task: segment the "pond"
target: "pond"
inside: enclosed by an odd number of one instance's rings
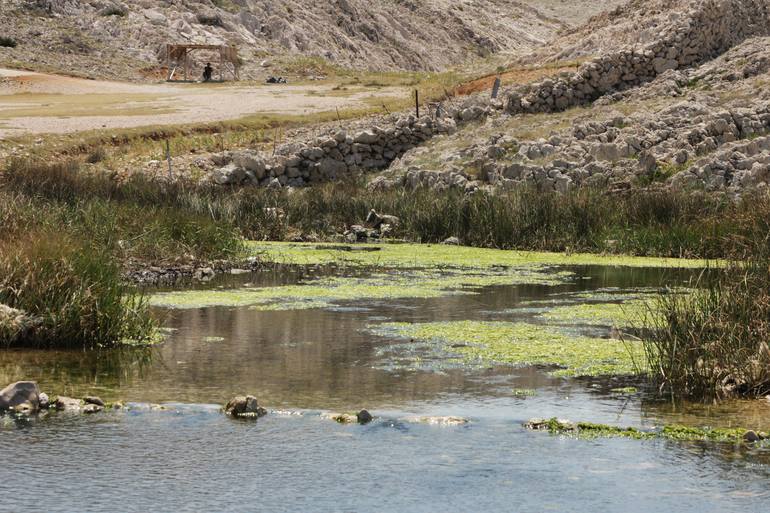
[[[9,351],[0,353],[0,384],[22,379],[37,380],[44,391],[78,397],[88,394],[132,403],[130,409],[90,416],[54,414],[27,419],[0,418],[0,511],[465,511],[469,510],[642,511],[668,507],[675,511],[764,511],[770,494],[770,449],[760,446],[614,438],[586,440],[525,430],[522,424],[532,417],[552,417],[646,428],[677,422],[695,426],[766,428],[770,425],[770,402],[751,401],[704,405],[661,403],[632,372],[642,364],[636,338],[654,318],[654,297],[665,287],[666,293],[686,293],[697,270],[673,269],[656,262],[609,262],[557,260],[551,265],[544,256],[522,254],[501,264],[485,253],[439,265],[445,248],[430,249],[403,265],[381,253],[281,247],[295,265],[278,265],[257,273],[235,274],[176,290],[150,291],[154,310],[165,326],[166,341],[151,349],[92,352]],[[233,395],[254,393],[271,414],[256,421],[238,421],[220,414],[219,407]],[[364,407],[377,417],[368,425],[342,425],[324,418],[320,413],[358,411]],[[424,422],[424,417],[460,416],[469,422],[459,425]],[[270,248],[265,261],[278,262]]]

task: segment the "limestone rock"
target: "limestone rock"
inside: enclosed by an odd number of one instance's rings
[[[224,408],[226,414],[234,417],[245,418],[257,418],[267,414],[267,410],[266,410],[258,404],[256,397],[249,395],[247,396],[237,396],[229,401]]]
[[[36,382],[28,381],[20,381],[9,385],[0,391],[0,412],[19,408],[33,412],[39,410],[40,400],[40,391]]]

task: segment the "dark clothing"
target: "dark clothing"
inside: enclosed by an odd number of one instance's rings
[[[204,69],[203,74],[203,78],[204,82],[206,82],[211,81],[213,73],[213,68],[209,65],[207,65]]]

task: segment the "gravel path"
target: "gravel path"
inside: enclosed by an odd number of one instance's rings
[[[329,84],[307,85],[195,84],[137,84],[90,80],[22,71],[0,69],[0,139],[24,134],[66,133],[93,130],[222,121],[236,119],[255,114],[307,114],[338,109],[364,107],[366,98],[375,95],[379,97],[405,95],[409,92],[398,87],[338,93]]]

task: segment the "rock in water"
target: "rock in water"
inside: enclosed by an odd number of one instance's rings
[[[258,404],[256,397],[250,395],[248,396],[238,396],[230,400],[225,407],[225,413],[234,417],[246,417],[257,418],[266,415],[267,411]]]
[[[754,431],[753,430],[749,430],[744,434],[743,439],[748,443],[753,443],[758,442],[762,440],[762,437]]]
[[[9,385],[0,392],[0,412],[20,408],[26,411],[38,411],[40,402],[40,392],[36,382],[28,381],[21,381]]]
[[[366,424],[370,423],[373,419],[373,416],[366,410],[361,410],[360,412],[356,414],[357,422],[360,424]]]
[[[103,408],[105,404],[99,397],[91,396],[87,396],[83,398],[83,403],[99,406]]]

